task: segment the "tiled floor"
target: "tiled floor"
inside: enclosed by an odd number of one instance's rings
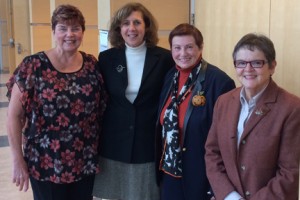
[[[5,84],[9,78],[9,74],[0,74],[0,200],[33,200],[31,188],[26,192],[20,192],[16,186],[12,184],[11,177],[11,173],[12,165],[9,146],[8,146],[6,129],[5,125],[6,121],[6,115],[8,100],[7,102],[6,94],[7,90]]]

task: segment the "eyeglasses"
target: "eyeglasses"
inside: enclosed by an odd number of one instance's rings
[[[239,60],[235,60],[234,62],[234,66],[237,68],[246,68],[248,63],[249,63],[252,68],[262,68],[264,65],[265,64],[268,62],[264,60],[257,60],[249,61]]]

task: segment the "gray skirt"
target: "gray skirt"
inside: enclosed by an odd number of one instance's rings
[[[93,195],[98,198],[107,199],[134,200],[159,200],[159,189],[156,184],[155,175],[155,165],[153,162],[149,163],[137,164],[130,164],[112,160],[101,157],[100,160],[100,173],[96,175],[94,185],[93,191]]]

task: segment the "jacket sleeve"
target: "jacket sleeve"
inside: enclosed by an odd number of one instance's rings
[[[224,199],[230,192],[235,191],[235,189],[228,177],[226,171],[222,158],[218,142],[218,132],[220,128],[218,125],[219,121],[218,122],[220,107],[220,98],[219,98],[216,103],[214,109],[213,119],[212,123],[205,146],[206,150],[205,158],[207,175],[211,185],[214,194],[217,200],[218,199]]]

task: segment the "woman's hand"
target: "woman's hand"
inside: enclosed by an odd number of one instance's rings
[[[26,163],[23,158],[19,158],[19,159],[13,162],[13,163],[12,182],[18,187],[21,192],[22,190],[25,192],[28,190],[29,186],[29,177],[28,168],[26,164]]]

